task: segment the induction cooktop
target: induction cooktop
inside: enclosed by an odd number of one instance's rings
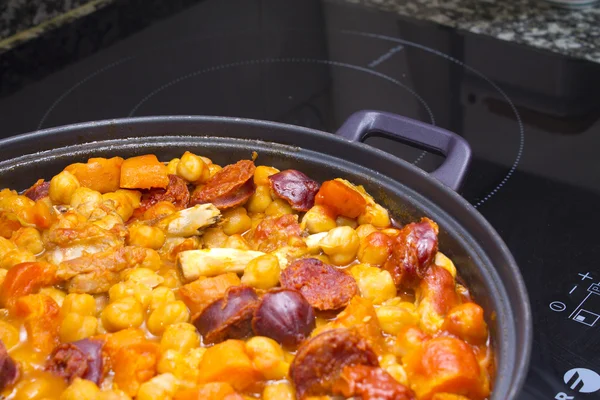
[[[470,143],[475,157],[461,194],[487,218],[507,243],[522,271],[530,295],[534,324],[534,340],[530,371],[520,399],[600,399],[600,249],[597,232],[600,225],[600,100],[600,64],[577,60],[478,35],[469,34],[343,1],[214,0],[201,2],[129,36],[0,97],[0,136],[4,137],[70,123],[111,118],[156,115],[220,115],[272,120],[334,132],[351,113],[364,109],[388,111],[434,124],[458,133]],[[366,142],[431,171],[442,161],[439,156],[380,138],[372,138]]]

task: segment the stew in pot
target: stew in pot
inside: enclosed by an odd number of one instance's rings
[[[361,187],[340,178],[319,183],[298,170],[278,170],[247,159],[222,167],[205,158],[188,152],[166,163],[151,154],[129,158],[94,158],[68,166],[49,181],[40,180],[21,194],[7,188],[0,192],[0,398],[19,400],[48,399],[74,400],[167,399],[273,400],[354,398],[366,400],[481,400],[489,397],[493,379],[494,357],[482,309],[459,282],[455,264],[438,249],[438,225],[427,217],[402,226],[392,223],[389,213]]]

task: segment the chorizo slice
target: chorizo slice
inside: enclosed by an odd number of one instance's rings
[[[346,306],[350,301],[358,292],[358,287],[354,278],[350,275],[340,270],[317,259],[310,258],[293,261],[281,274],[280,280],[282,287],[299,291],[313,307],[319,310],[336,310]]]
[[[192,195],[191,205],[207,203],[212,203],[222,197],[230,196],[253,177],[256,168],[252,160],[240,160],[237,163],[225,166],[222,170],[218,171],[203,187]]]
[[[296,389],[298,398],[302,400],[310,396],[329,395],[343,370],[347,366],[360,364],[375,367],[379,366],[377,356],[365,339],[352,330],[341,328],[326,331],[303,343],[299,348],[290,368],[290,377]]]
[[[340,394],[346,397],[355,397],[364,400],[415,400],[414,393],[408,388],[397,381],[388,373],[382,368],[363,365],[344,366],[339,380],[333,385],[333,394]]]
[[[100,340],[83,339],[75,342],[62,344],[56,347],[52,353],[46,365],[46,370],[70,382],[77,378],[89,380],[99,385],[105,375],[105,364],[103,359],[102,350],[104,342]]]
[[[232,208],[243,204],[254,194],[255,190],[255,186],[252,180],[248,180],[248,181],[232,193],[223,196],[215,199],[211,202],[214,206],[221,210]]]
[[[205,343],[218,343],[228,339],[241,339],[246,337],[252,333],[252,319],[255,311],[259,303],[259,299],[256,292],[252,287],[246,286],[235,286],[228,289],[223,297],[215,301],[206,307],[198,317],[193,322],[199,332],[202,336]]]
[[[43,179],[39,179],[35,184],[26,190],[23,194],[30,199],[36,201],[48,196],[49,192],[50,181],[44,181]]]
[[[427,218],[422,218],[420,222],[408,224],[401,229],[392,246],[392,253],[384,265],[384,269],[388,271],[392,276],[396,285],[402,285],[413,289],[425,275],[430,266],[433,264],[438,248],[438,236],[439,229],[436,223]]]
[[[303,173],[296,170],[290,169],[285,170],[273,175],[269,176],[270,185],[274,192],[281,198],[285,199],[295,211],[307,211],[314,206],[315,201],[315,197],[320,188],[320,184]]]
[[[88,357],[86,353],[72,343],[64,343],[55,348],[55,349],[50,356],[45,369],[49,372],[64,379],[70,383],[76,378],[83,378],[86,374],[88,370]]]
[[[186,209],[190,200],[190,194],[185,180],[176,175],[168,174],[169,182],[165,189],[153,189],[148,191],[142,195],[141,201],[139,209],[145,211],[159,202],[166,201],[171,203],[178,209]]]
[[[15,383],[19,375],[19,371],[18,366],[14,360],[10,357],[4,344],[0,339],[0,391],[4,390],[7,387]]]

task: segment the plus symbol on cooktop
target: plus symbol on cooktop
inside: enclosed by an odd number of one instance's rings
[[[579,273],[577,274],[583,278],[580,280],[584,281],[586,279],[593,279],[589,274],[589,272],[587,272],[584,274]]]

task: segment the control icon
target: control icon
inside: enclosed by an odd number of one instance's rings
[[[575,321],[588,326],[594,326],[600,319],[600,315],[596,313],[583,308],[587,300],[592,296],[600,296],[600,283],[592,283],[587,290],[588,294],[568,317]]]
[[[563,378],[566,385],[572,390],[581,393],[593,393],[600,390],[600,376],[595,371],[584,368],[575,368],[566,372]]]

